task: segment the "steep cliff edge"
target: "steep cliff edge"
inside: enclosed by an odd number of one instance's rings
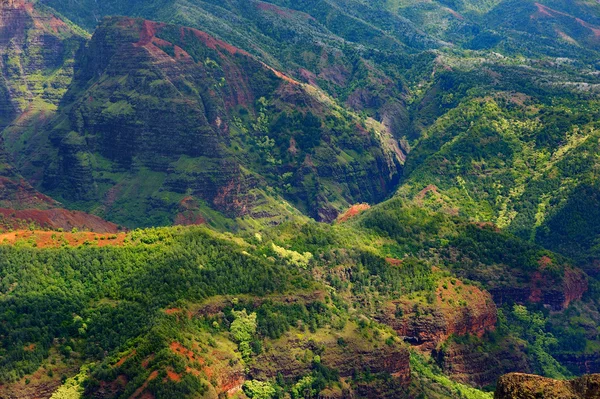
[[[33,161],[18,152],[13,153],[20,169],[37,187],[70,206],[94,212],[127,226],[170,224],[177,218],[181,201],[188,197],[233,217],[273,218],[290,212],[282,197],[306,214],[320,220],[333,221],[340,210],[354,202],[379,202],[392,191],[399,179],[404,153],[385,126],[346,111],[316,88],[296,82],[246,53],[199,30],[136,19],[117,17],[105,20],[78,59],[74,80],[55,118],[31,137],[28,147]],[[7,135],[10,149],[17,149],[17,135]]]
[[[455,264],[454,270],[459,276],[480,282],[491,293],[497,305],[516,303],[522,304],[529,303],[541,304],[555,311],[565,310],[571,302],[581,299],[588,288],[588,277],[584,271],[573,266],[570,260],[547,251],[538,246],[497,231],[494,226],[482,225],[468,225],[463,234],[452,242],[446,256]],[[481,252],[482,247],[496,248]]]
[[[462,281],[455,279],[445,279],[440,281],[436,291],[433,304],[425,304],[404,300],[387,304],[387,309],[377,316],[381,322],[390,326],[408,342],[422,350],[431,351],[452,335],[462,336],[469,334],[481,337],[485,332],[494,330],[497,319],[497,309],[489,293],[471,285],[465,285]]]
[[[502,376],[499,380],[497,389],[495,395],[495,399],[527,399],[531,398],[548,399],[594,399],[600,397],[600,374],[587,375],[577,379],[568,381],[560,381],[533,375],[514,373]]]
[[[21,114],[35,110],[52,111],[65,93],[72,77],[74,53],[83,41],[85,34],[54,15],[52,11],[46,7],[28,0],[11,0],[0,3],[0,77],[0,130],[5,127]]]

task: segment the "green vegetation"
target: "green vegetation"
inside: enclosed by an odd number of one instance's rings
[[[0,25],[15,27],[1,39],[0,104],[0,205],[11,209],[48,208],[59,205],[92,213],[130,229],[125,240],[90,240],[77,247],[44,248],[42,241],[16,239],[9,230],[41,228],[36,218],[13,221],[11,210],[0,218],[0,227],[8,232],[0,242],[0,391],[2,397],[62,383],[52,398],[214,398],[227,396],[258,399],[335,397],[490,398],[498,375],[511,371],[532,372],[563,379],[600,368],[600,285],[598,281],[600,206],[598,179],[600,144],[599,3],[581,0],[371,0],[198,0],[140,1],[40,0],[35,5],[0,14]],[[351,209],[343,218],[338,216],[352,204],[371,203],[371,209]],[[66,230],[86,235],[86,223]]]

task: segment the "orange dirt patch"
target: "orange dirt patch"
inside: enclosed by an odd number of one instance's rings
[[[553,261],[551,258],[545,255],[538,260],[538,263],[541,268],[545,268],[551,265],[552,265]]]
[[[33,343],[29,345],[26,345],[23,349],[28,352],[32,352],[36,349],[36,345],[37,344]]]
[[[181,381],[181,375],[170,369],[168,369],[167,372],[167,377],[172,381],[177,382]]]
[[[535,3],[536,6],[539,14],[544,16],[551,17],[553,16],[551,12],[552,10],[545,6],[539,3]]]
[[[179,308],[172,308],[168,309],[165,309],[165,313],[169,315],[170,315],[181,312],[181,309]]]
[[[17,210],[5,208],[0,208],[0,216],[9,221],[24,221],[34,223],[42,228],[70,230],[74,228],[102,233],[118,233],[118,225],[106,221],[97,216],[78,211],[72,211],[58,208],[45,210],[33,209]]]
[[[192,367],[188,367],[190,366],[186,367],[186,371],[187,373],[192,374],[196,376],[198,376],[202,373],[199,370],[191,368]]]
[[[269,69],[279,78],[289,83],[296,85],[300,85],[301,84],[297,81],[291,78],[279,71],[271,67],[266,64],[261,62],[263,66]]]
[[[175,341],[170,344],[170,348],[173,352],[177,353],[186,357],[191,361],[197,361],[201,359],[196,358],[194,352],[186,348],[178,342]]]
[[[115,367],[119,367],[124,364],[127,360],[136,354],[136,350],[133,350],[133,351],[121,358],[114,366]]]
[[[437,195],[439,192],[437,186],[433,185],[429,185],[419,192],[415,197],[416,200],[421,201],[422,201],[429,192],[431,192]]]
[[[401,266],[403,262],[403,261],[398,259],[392,258],[386,258],[386,262],[391,265],[394,266]]]
[[[599,28],[588,23],[584,21],[579,18],[575,18],[578,24],[592,31],[596,37],[600,37],[600,28]]]
[[[144,392],[146,389],[150,381],[156,379],[159,373],[156,369],[149,376],[142,386],[141,386],[128,398],[131,399],[142,399],[142,398],[146,399],[153,398],[152,394],[148,392]]]
[[[13,245],[19,242],[30,243],[39,248],[55,248],[60,247],[64,244],[74,247],[80,246],[85,244],[92,245],[96,245],[100,247],[109,246],[122,246],[126,237],[126,233],[112,234],[102,234],[89,232],[69,233],[62,232],[21,230],[19,231],[0,234],[0,244],[8,244]]]
[[[147,45],[151,43],[155,37],[156,31],[161,27],[165,25],[154,22],[148,21],[144,21],[142,28],[140,32],[140,38],[136,45],[137,46],[143,46]]]
[[[185,33],[189,32],[193,34],[199,39],[208,47],[214,50],[222,49],[228,52],[232,55],[239,54],[243,54],[250,57],[252,56],[247,52],[215,38],[204,32],[196,29],[181,27],[181,36],[184,37]]]
[[[289,17],[291,14],[290,10],[286,10],[278,7],[274,5],[267,3],[259,3],[255,6],[259,9],[265,11],[269,11],[283,17]]]
[[[368,204],[364,203],[362,204],[358,204],[351,206],[348,210],[338,217],[338,222],[344,222],[348,220],[357,216],[372,207]]]
[[[187,210],[179,213],[176,217],[174,223],[176,225],[187,226],[202,225],[206,224],[206,220],[199,214],[192,210]]]

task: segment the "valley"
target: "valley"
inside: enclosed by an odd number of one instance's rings
[[[144,0],[13,0],[0,3],[0,393],[1,399],[182,398],[294,399],[413,398],[519,399],[533,397],[595,398],[600,364],[600,188],[597,174],[600,167],[600,3],[589,0],[374,0]]]

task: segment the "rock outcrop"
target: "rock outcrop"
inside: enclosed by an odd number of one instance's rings
[[[483,387],[495,384],[501,375],[511,372],[531,372],[524,349],[517,343],[505,343],[492,351],[483,350],[472,344],[460,344],[456,342],[450,342],[433,351],[433,356],[444,372],[454,380],[473,386]]]
[[[466,285],[459,280],[453,279],[445,279],[439,283],[435,296],[435,302],[430,305],[421,304],[403,300],[388,304],[387,308],[377,317],[381,322],[390,326],[409,343],[425,351],[431,351],[439,344],[445,341],[449,336],[454,335],[460,336],[469,334],[481,337],[485,332],[494,330],[497,319],[497,309],[489,293],[471,285]]]
[[[513,373],[502,376],[498,381],[497,389],[495,393],[495,399],[530,399],[534,398],[539,399],[596,399],[600,397],[600,374],[587,375],[577,379],[568,381],[561,381],[528,374]]]
[[[563,275],[559,281],[553,276],[546,273],[542,270],[535,272],[528,283],[521,286],[514,286],[510,287],[505,285],[489,288],[497,304],[507,303],[525,303],[530,302],[543,304],[555,311],[559,311],[567,308],[571,302],[581,299],[583,295],[588,289],[588,284],[587,277],[582,270],[569,267],[566,267]]]
[[[553,355],[560,363],[577,375],[600,373],[600,353],[596,352],[590,353],[561,353]]]
[[[12,0],[0,2],[0,76],[0,130],[10,124],[15,117],[31,108],[42,108],[58,104],[71,80],[73,72],[73,59],[75,51],[83,41],[83,37],[74,31],[63,21],[46,9],[42,9],[29,0]]]
[[[337,333],[318,335],[323,338],[318,342],[307,338],[303,339],[289,334],[274,342],[271,348],[258,356],[250,371],[251,378],[268,379],[275,378],[279,372],[287,379],[293,379],[309,373],[312,366],[312,358],[306,359],[305,353],[319,353],[321,364],[338,371],[341,377],[347,377],[366,371],[375,374],[383,373],[392,376],[395,382],[402,386],[407,386],[410,381],[410,354],[407,348],[401,344],[388,345],[378,348],[354,335],[344,336],[336,338]]]
[[[332,221],[344,207],[352,203],[380,201],[392,192],[399,180],[404,153],[383,124],[342,112],[317,89],[305,86],[266,65],[248,53],[195,29],[124,17],[105,19],[76,60],[74,81],[59,107],[58,116],[36,131],[27,146],[28,157],[22,155],[19,128],[5,137],[19,170],[42,191],[63,202],[80,202],[100,211],[110,219],[124,225],[171,224],[180,212],[181,199],[190,197],[231,217],[263,215],[269,217],[286,212],[281,196],[302,211],[319,220]],[[281,189],[262,191],[267,186]]]

